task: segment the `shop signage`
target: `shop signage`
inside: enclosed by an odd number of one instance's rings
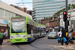
[[[0,19],[0,23],[4,24],[8,24],[10,22],[8,20]]]

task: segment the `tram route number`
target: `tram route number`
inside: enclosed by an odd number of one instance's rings
[[[17,35],[17,37],[20,37],[20,35]]]

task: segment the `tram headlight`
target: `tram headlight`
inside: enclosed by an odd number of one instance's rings
[[[26,35],[24,35],[23,38],[26,38]]]
[[[13,37],[14,36],[11,36],[11,40]]]

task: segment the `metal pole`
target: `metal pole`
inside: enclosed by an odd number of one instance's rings
[[[48,21],[49,22],[49,19],[48,17]],[[50,24],[48,23],[48,25]]]
[[[65,27],[67,33],[68,31],[68,27],[69,21],[67,19],[65,22]],[[66,0],[66,14],[68,14],[68,0]]]
[[[68,0],[66,0],[66,14],[68,14]]]
[[[65,22],[65,27],[66,33],[65,33],[67,37],[68,35],[68,29],[69,21],[67,19]],[[68,0],[66,0],[66,14],[68,14]],[[68,44],[69,43],[65,44],[68,45]],[[66,17],[67,17],[67,16],[66,15]],[[68,42],[68,39],[67,40]]]
[[[60,17],[58,15],[58,28],[59,26],[59,21]]]

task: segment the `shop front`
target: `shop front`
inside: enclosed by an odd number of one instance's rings
[[[9,36],[10,32],[9,33],[10,30],[9,29],[8,22],[9,24],[8,20],[6,20],[0,19],[1,23],[0,21],[0,31],[3,32],[6,37],[3,38],[9,38]],[[6,33],[5,34],[5,32],[6,32]]]

